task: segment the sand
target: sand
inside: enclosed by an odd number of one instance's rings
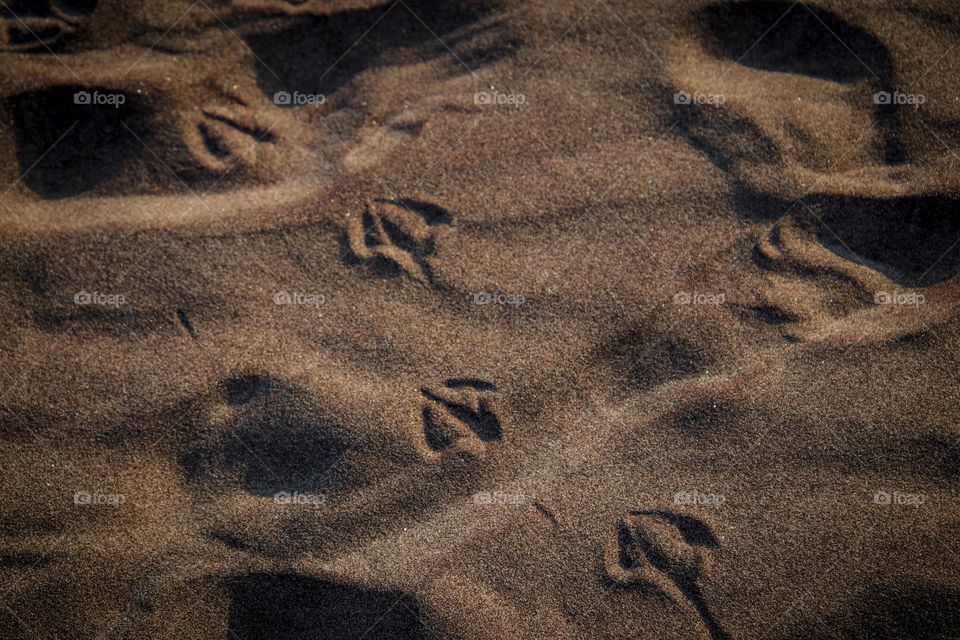
[[[113,0],[0,1],[0,305],[0,638],[297,638],[884,639],[960,637],[960,435],[957,378],[960,348],[960,154],[960,15],[947,1],[694,1],[184,0],[136,3]]]

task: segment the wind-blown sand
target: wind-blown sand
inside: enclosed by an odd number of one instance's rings
[[[115,0],[0,1],[2,372],[0,384],[0,638],[296,638],[883,639],[960,637],[960,393],[960,189],[960,13],[948,2],[627,1],[191,0],[134,3]]]

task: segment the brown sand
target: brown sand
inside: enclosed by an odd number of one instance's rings
[[[960,358],[960,173],[960,19],[956,5],[935,1],[701,1],[181,0],[162,2],[3,0],[0,75],[3,150],[0,225],[3,329],[0,392],[0,638],[532,638],[888,639],[960,637],[958,362]]]

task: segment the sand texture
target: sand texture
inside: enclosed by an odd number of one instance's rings
[[[960,639],[960,9],[947,0],[466,0],[1,0],[0,13],[0,637],[4,639],[937,640]]]

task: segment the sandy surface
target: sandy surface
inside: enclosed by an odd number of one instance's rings
[[[585,1],[112,0],[0,1],[0,356],[0,638],[405,639],[940,639],[960,637],[960,393],[960,216],[960,13],[950,1]]]

